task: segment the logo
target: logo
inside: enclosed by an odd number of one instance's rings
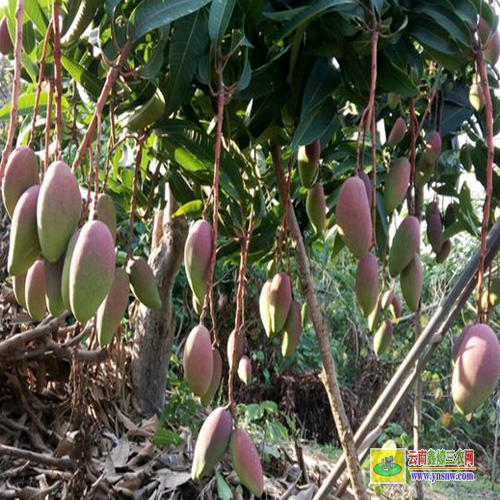
[[[371,483],[386,484],[390,484],[405,483],[406,477],[406,464],[405,449],[382,449],[370,448]]]

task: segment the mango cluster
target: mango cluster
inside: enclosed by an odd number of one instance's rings
[[[240,428],[233,428],[233,422],[230,411],[223,408],[216,408],[207,418],[201,428],[195,447],[191,476],[193,480],[198,480],[213,471],[214,467],[221,461],[227,451],[229,453],[233,467],[241,482],[255,497],[260,498],[264,490],[264,479],[262,465],[257,450],[246,432]]]
[[[12,221],[8,259],[8,271],[13,277],[14,294],[19,304],[26,309],[34,321],[41,321],[48,311],[52,316],[59,316],[66,310],[70,311],[79,322],[85,323],[97,313],[96,325],[100,344],[104,345],[108,343],[119,324],[128,304],[129,284],[136,297],[150,308],[161,308],[161,301],[153,273],[144,259],[134,258],[129,261],[127,270],[115,269],[116,261],[115,245],[116,229],[116,214],[113,200],[106,194],[99,195],[96,205],[92,207],[90,220],[79,227],[82,215],[82,197],[77,179],[67,164],[61,161],[54,162],[48,167],[41,185],[39,181],[37,156],[28,147],[17,147],[8,159],[2,191],[3,202]]]

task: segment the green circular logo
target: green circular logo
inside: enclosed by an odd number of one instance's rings
[[[378,463],[380,464],[375,465],[373,469],[373,471],[377,474],[381,476],[395,476],[399,474],[402,470],[401,466],[395,463],[393,463],[393,467],[387,471],[383,470],[382,468],[382,464]]]

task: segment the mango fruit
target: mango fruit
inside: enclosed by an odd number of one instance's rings
[[[264,479],[262,467],[258,452],[247,433],[243,429],[236,428],[232,434],[229,446],[229,452],[234,469],[243,485],[249,490],[251,494],[258,498],[262,496],[264,489]]]
[[[237,372],[240,379],[245,385],[249,385],[251,381],[252,369],[251,361],[249,357],[244,354],[240,359],[238,364],[238,368]]]
[[[385,353],[390,345],[393,338],[393,326],[392,322],[388,319],[384,319],[382,323],[378,329],[374,337],[374,349],[375,353],[379,356]]]
[[[327,220],[326,214],[327,210],[323,186],[319,181],[312,188],[308,190],[306,200],[306,212],[311,223],[316,233],[320,233],[325,228]]]
[[[321,150],[320,140],[317,140],[306,146],[300,146],[298,154],[298,166],[301,183],[304,187],[309,188],[312,186],[318,172]]]
[[[207,221],[202,219],[195,222],[190,230],[186,241],[184,253],[184,262],[188,281],[193,293],[197,298],[199,303],[203,304],[208,278],[213,248],[213,232],[211,224]]]
[[[202,426],[196,442],[192,466],[191,476],[193,480],[198,480],[213,470],[216,464],[221,460],[229,446],[232,430],[232,418],[230,412],[222,408],[217,408],[206,419]]]
[[[388,290],[382,295],[381,308],[384,310],[388,309],[392,303],[394,299],[395,295],[394,291],[391,289],[392,290]]]
[[[338,199],[336,209],[336,219],[339,231],[346,245],[356,258],[360,259],[368,252],[372,242],[372,225],[370,207],[364,183],[359,177],[351,177],[343,183]]]
[[[417,163],[415,171],[415,177],[414,181],[417,189],[422,190],[432,177],[434,173],[434,168],[435,164],[426,162],[423,158],[421,155]]]
[[[407,132],[407,127],[405,119],[402,117],[398,117],[395,122],[390,132],[386,142],[386,145],[394,149],[404,138]]]
[[[162,302],[155,277],[151,268],[144,258],[135,257],[130,259],[126,269],[130,279],[130,286],[135,297],[143,304],[150,309],[159,310],[162,306]]]
[[[311,320],[310,315],[309,308],[306,301],[302,304],[301,313],[301,321],[302,329],[305,329]]]
[[[475,324],[468,327],[460,342],[453,371],[452,382],[452,397],[457,408],[465,415],[472,413],[489,398],[495,389],[500,378],[500,346],[497,336],[487,324]]]
[[[259,298],[259,307],[260,317],[265,330],[266,335],[271,338],[272,331],[271,327],[270,308],[269,309],[270,301],[270,294],[272,282],[272,279],[268,279],[264,284],[261,290]]]
[[[380,318],[382,311],[382,298],[383,298],[381,294],[379,294],[376,305],[372,311],[369,315],[367,319],[368,328],[370,332],[373,332]]]
[[[388,264],[390,275],[394,277],[400,274],[403,269],[409,264],[419,249],[420,241],[420,224],[417,218],[413,216],[407,216],[397,229],[393,239],[389,254]]]
[[[484,294],[486,299],[483,303],[483,309],[487,309],[484,304],[488,305],[488,298],[489,300],[489,307],[496,307],[500,302],[500,276],[495,276],[497,277],[492,278],[490,284],[489,293],[487,289]]]
[[[471,153],[472,146],[470,144],[466,144],[464,145],[463,145],[460,151],[460,161],[462,165],[467,172],[471,172],[473,165]]]
[[[109,344],[125,313],[128,305],[129,293],[129,285],[130,283],[128,275],[124,269],[116,269],[111,287],[106,297],[98,309],[96,321],[97,338],[100,346],[103,347]]]
[[[441,215],[438,211],[430,216],[427,220],[427,236],[430,244],[434,252],[438,254],[441,249],[442,245],[443,227]]]
[[[271,335],[279,333],[282,330],[288,315],[288,314],[292,300],[292,288],[289,276],[286,273],[282,272],[276,274],[273,278],[269,293],[269,311],[271,330]]]
[[[14,295],[17,302],[20,306],[26,309],[25,287],[26,277],[26,272],[24,274],[13,276],[12,280],[13,290]]]
[[[5,169],[5,173],[2,186],[2,197],[5,208],[10,218],[12,219],[15,207],[22,194],[30,187],[39,184],[38,162],[35,154],[30,148],[23,146],[15,148],[9,157]],[[1,48],[2,28],[0,24],[0,46]]]
[[[235,356],[236,365],[238,364],[245,350],[245,339],[243,334],[237,335],[234,329],[228,337],[227,345],[226,350],[227,348],[227,354],[229,366],[231,368],[233,361],[233,351],[235,342],[237,341]]]
[[[11,275],[18,275],[26,273],[27,271],[37,259],[41,250],[38,237],[36,213],[40,187],[37,184],[27,189],[18,200],[13,216],[11,228],[7,267],[8,271]]]
[[[203,396],[209,389],[213,373],[213,355],[210,334],[207,328],[203,325],[199,324],[192,329],[188,336],[184,347],[183,356],[184,377],[193,393],[197,396]]]
[[[213,371],[212,376],[209,387],[206,393],[201,396],[200,400],[203,406],[208,406],[212,401],[219,388],[222,378],[222,359],[219,351],[216,347],[212,349],[213,359]]]
[[[39,322],[45,317],[46,313],[45,284],[45,277],[43,260],[37,260],[29,269],[26,275],[25,292],[26,309],[33,321]]]
[[[37,208],[37,220],[38,234],[43,255],[45,259],[52,263],[57,262],[65,252],[69,241],[79,222],[82,210],[82,199],[77,179],[67,164],[61,161],[56,161],[49,166],[45,174],[40,190]]]
[[[64,257],[61,257],[57,263],[53,264],[45,260],[44,259],[45,287],[47,308],[52,316],[57,317],[61,315],[66,310],[62,298],[62,275],[64,263]]]
[[[73,234],[68,244],[64,258],[63,270],[62,274],[61,293],[62,300],[64,305],[65,309],[71,311],[70,296],[70,290],[69,281],[71,261],[76,243],[81,231],[79,228]]]
[[[116,258],[113,240],[108,228],[102,221],[90,221],[83,226],[74,248],[69,269],[69,298],[72,312],[78,321],[85,323],[94,315],[110,290],[114,279]]]
[[[499,59],[500,55],[500,37],[498,31],[493,32],[491,27],[489,23],[482,17],[481,17],[478,24],[478,28],[480,40],[483,46],[483,50],[484,58],[487,62],[493,66],[495,66]]]
[[[100,220],[102,222],[107,226],[113,238],[113,242],[116,243],[117,218],[115,206],[114,202],[111,196],[105,193],[98,194],[97,204],[95,204],[93,200],[91,212],[92,212],[92,219]]]
[[[390,168],[386,178],[384,190],[384,205],[387,213],[390,214],[404,201],[409,186],[411,170],[411,165],[407,158],[401,157],[393,162]]]
[[[442,263],[446,261],[452,249],[452,245],[451,240],[447,240],[443,242],[443,243],[440,250],[436,256],[436,262],[438,263]]]
[[[482,110],[485,102],[484,97],[484,93],[482,87],[476,83],[472,83],[469,89],[469,101],[472,107],[478,112]]]
[[[423,159],[427,164],[434,165],[438,160],[442,150],[442,140],[440,134],[434,130],[429,136],[426,141],[425,149],[422,155]]]
[[[417,252],[409,265],[405,267],[401,273],[400,280],[403,297],[409,310],[413,312],[417,311],[421,296],[423,284],[423,269],[420,257]]]
[[[0,23],[0,53],[7,56],[13,53],[14,47],[9,31],[6,17],[3,17]]]
[[[401,317],[402,313],[402,304],[400,298],[396,295],[394,295],[394,296],[391,303],[389,307],[389,309],[391,312],[394,320],[398,320]]]
[[[372,193],[372,183],[370,178],[367,173],[361,170],[358,173],[358,177],[361,179],[365,186],[366,193],[369,204],[371,207]]]
[[[368,316],[372,312],[376,305],[380,289],[378,262],[376,256],[369,251],[358,263],[355,281],[355,286],[357,299],[364,316]]]
[[[283,357],[290,357],[295,350],[299,342],[302,330],[302,315],[301,306],[299,302],[295,300],[292,300],[287,318],[283,328],[282,351]]]

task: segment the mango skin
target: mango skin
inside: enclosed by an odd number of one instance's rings
[[[307,302],[304,302],[301,309],[301,321],[302,329],[305,329],[311,320],[310,317],[309,306],[308,308]]]
[[[2,197],[4,205],[9,216],[12,219],[15,207],[22,194],[30,187],[39,184],[38,163],[35,153],[29,148],[24,146],[20,146],[15,149],[9,157],[6,165],[4,178],[2,186]],[[2,29],[0,25],[0,41],[2,36],[1,33]]]
[[[62,299],[65,309],[71,311],[70,296],[70,291],[69,281],[71,261],[76,243],[82,230],[77,229],[73,234],[69,242],[64,258],[63,270],[62,274],[61,283],[61,295]]]
[[[319,181],[310,189],[308,191],[306,199],[306,212],[311,223],[316,233],[320,233],[325,228],[327,220],[326,214],[327,210],[323,186]]]
[[[108,294],[114,279],[116,258],[112,236],[105,224],[99,221],[93,221],[85,224],[82,228],[73,251],[69,272],[69,297],[72,312],[78,321],[85,323],[95,314],[98,308]]]
[[[405,119],[402,117],[398,117],[393,126],[387,139],[386,143],[389,147],[394,148],[403,140],[407,132],[407,127]]]
[[[302,310],[300,303],[294,299],[291,304],[287,319],[283,328],[282,351],[283,357],[290,357],[295,350],[299,342],[302,331]]]
[[[45,260],[44,259],[45,274],[45,278],[46,300],[47,308],[52,316],[57,317],[61,315],[66,310],[62,298],[62,275],[64,263],[64,257],[61,257],[57,263],[53,264]]]
[[[275,275],[272,280],[269,295],[269,309],[271,328],[271,334],[277,334],[282,330],[288,315],[289,310],[292,302],[292,288],[290,279],[286,273],[282,272]]]
[[[402,304],[400,298],[396,295],[395,294],[389,308],[392,314],[394,320],[396,320],[400,318],[402,314]]]
[[[372,194],[372,183],[370,178],[367,173],[363,171],[359,171],[357,176],[361,179],[365,186],[367,198],[369,202],[370,207],[371,206]]]
[[[489,307],[496,307],[500,302],[500,276],[491,279],[489,294],[487,289],[483,294],[483,309],[486,310],[488,305],[488,297],[489,299]]]
[[[94,202],[92,205],[92,218],[98,220],[102,221],[108,228],[113,238],[113,242],[116,243],[117,218],[116,213],[115,205],[113,200],[111,196],[105,193],[102,193],[98,195],[97,203],[94,207]]]
[[[440,250],[436,256],[436,262],[438,263],[442,263],[446,261],[452,249],[452,244],[450,240],[447,240],[443,242],[443,243]]]
[[[369,315],[367,320],[368,326],[370,332],[373,332],[382,312],[382,295],[381,297],[380,293],[375,307]]]
[[[202,425],[196,444],[194,454],[191,475],[192,479],[196,481],[200,479],[211,471],[222,458],[228,448],[233,426],[232,420],[230,412],[222,408],[216,408],[208,417]]]
[[[39,256],[41,250],[38,237],[36,213],[40,187],[37,184],[27,189],[25,193],[20,197],[15,209],[12,221],[8,257],[8,272],[12,275],[18,275],[26,273]]]
[[[426,146],[422,156],[423,157],[423,161],[430,165],[434,165],[438,160],[442,150],[442,141],[441,137],[439,133],[435,131],[431,133],[426,142]]]
[[[377,331],[374,337],[374,347],[375,353],[379,356],[385,353],[390,345],[393,338],[393,325],[391,321],[387,319],[385,319]]]
[[[500,378],[500,346],[497,336],[489,326],[484,324],[476,324],[467,328],[460,343],[453,371],[452,382],[452,396],[455,404],[460,411],[467,416],[488,399],[495,389]]]
[[[374,309],[376,305],[378,296],[380,292],[380,287],[378,263],[376,256],[373,253],[369,252],[359,261],[356,274],[355,283],[356,293],[357,299],[364,316],[368,316]]]
[[[391,276],[396,277],[410,262],[419,249],[420,241],[420,224],[417,218],[413,216],[408,216],[400,225],[395,233],[389,254],[389,271]]]
[[[202,219],[195,222],[190,230],[186,241],[184,255],[184,263],[189,284],[199,303],[203,303],[206,290],[213,248],[213,230],[211,224],[207,221]]]
[[[298,166],[301,183],[304,187],[309,188],[312,186],[318,172],[321,150],[320,140],[317,140],[306,146],[300,146],[298,154]]]
[[[229,451],[233,466],[241,482],[255,497],[260,498],[264,490],[264,479],[262,467],[258,452],[247,433],[243,430],[238,428],[232,434],[229,446]]]
[[[26,276],[26,272],[24,274],[13,276],[12,282],[13,288],[13,292],[16,300],[19,305],[25,309],[26,309],[25,288]]]
[[[411,170],[411,165],[407,158],[401,157],[393,162],[387,175],[384,190],[384,205],[388,214],[392,213],[404,200],[409,186]]]
[[[426,162],[422,155],[416,165],[415,174],[415,186],[420,190],[422,190],[432,177],[434,172],[434,164]]]
[[[0,53],[7,56],[13,53],[14,47],[8,28],[7,20],[4,16],[0,23]]]
[[[237,340],[236,353],[236,364],[238,364],[240,359],[243,355],[245,348],[245,337],[241,334],[237,336],[234,329],[228,337],[227,346],[227,354],[229,366],[231,368],[233,360],[233,350],[235,341]]]
[[[415,253],[415,255],[410,263],[401,273],[400,280],[403,297],[409,310],[413,312],[417,311],[422,293],[423,281],[423,267],[419,255]]]
[[[481,17],[478,24],[478,29],[481,43],[483,44],[483,51],[485,60],[493,66],[498,62],[500,55],[500,37],[498,31],[492,32],[491,26],[489,24],[485,19]]]
[[[271,322],[269,306],[270,302],[270,294],[272,282],[272,279],[268,279],[264,284],[261,290],[259,298],[259,308],[260,316],[265,332],[268,337],[271,337],[272,333],[271,328]]]
[[[45,276],[43,260],[37,260],[29,269],[26,276],[25,293],[26,308],[33,321],[39,322],[45,317],[46,313],[45,288]]]
[[[134,295],[139,301],[150,309],[159,310],[162,306],[162,302],[155,277],[151,268],[144,258],[135,257],[130,260],[127,265],[127,272],[129,275],[131,288]]]
[[[370,205],[366,193],[366,189],[362,180],[358,177],[351,177],[344,182],[339,195],[336,208],[336,218],[340,233],[346,245],[356,258],[360,259],[368,252],[372,242],[372,225],[370,209]]]
[[[129,293],[129,285],[130,283],[128,275],[124,269],[116,269],[111,288],[109,292],[97,311],[96,325],[98,342],[101,347],[105,346],[109,344],[124,315],[128,305]]]
[[[433,214],[428,218],[427,223],[427,236],[430,244],[432,248],[435,253],[439,253],[441,249],[443,243],[442,239],[443,227],[441,215],[439,212]]]
[[[478,112],[482,110],[485,102],[484,97],[484,93],[482,87],[478,84],[475,83],[470,86],[469,93],[469,101],[473,108]]]
[[[251,360],[244,354],[240,359],[238,364],[238,368],[237,372],[240,379],[245,385],[249,385],[251,381],[252,369]]]
[[[37,217],[38,233],[43,256],[47,260],[52,263],[57,262],[66,250],[68,243],[78,224],[82,210],[82,199],[77,179],[67,164],[61,161],[51,163],[46,172],[41,186],[37,209]]]
[[[213,373],[213,355],[210,334],[207,328],[202,325],[197,325],[192,329],[187,338],[184,349],[183,356],[184,377],[193,393],[197,396],[203,396],[209,389]]]
[[[222,378],[222,359],[219,351],[216,347],[212,349],[213,359],[213,371],[212,376],[209,387],[207,391],[204,395],[199,398],[203,406],[208,406],[212,401],[219,388]]]

